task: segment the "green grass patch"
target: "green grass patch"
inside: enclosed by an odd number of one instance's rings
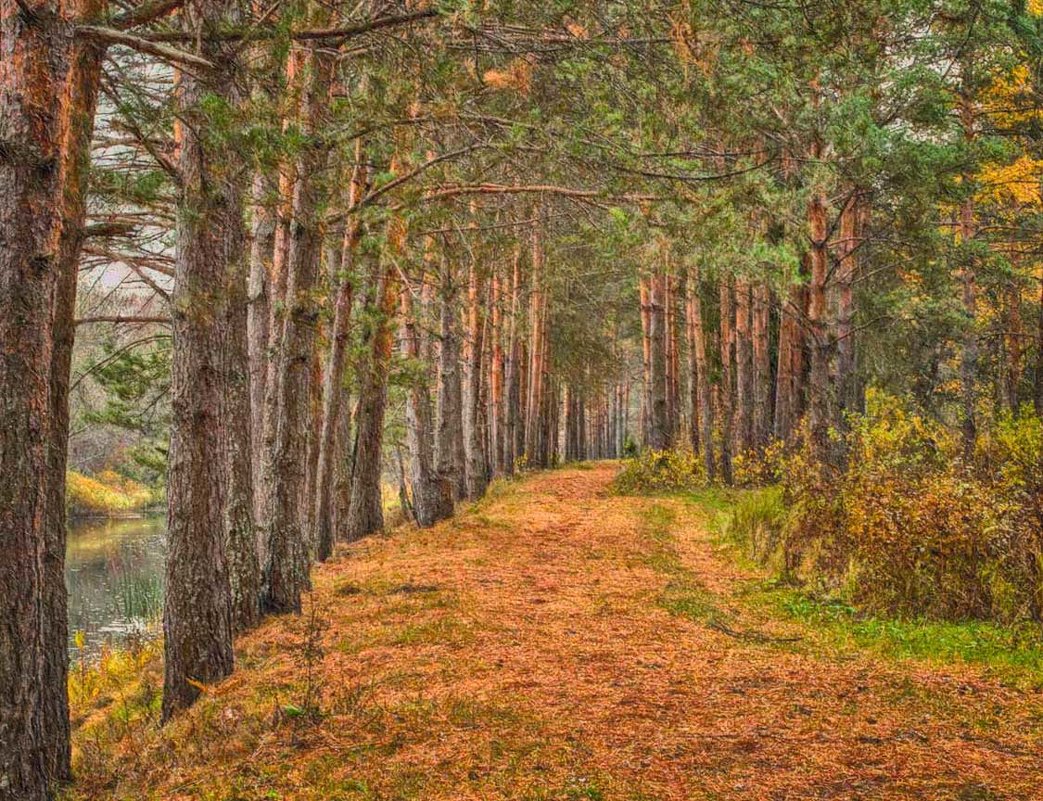
[[[716,596],[702,584],[698,577],[684,566],[677,550],[674,535],[677,513],[674,508],[661,504],[653,503],[642,507],[641,530],[649,547],[644,557],[645,563],[654,570],[669,577],[667,582],[657,597],[657,604],[671,614],[686,617],[697,622],[707,622],[723,619],[724,613],[718,608]]]
[[[946,622],[922,619],[904,619],[870,616],[840,599],[818,597],[790,581],[776,552],[773,535],[780,513],[781,499],[776,488],[749,490],[710,490],[685,494],[685,500],[702,508],[711,520],[718,553],[749,569],[766,565],[773,578],[749,583],[739,600],[762,615],[801,624],[805,629],[803,643],[791,647],[828,649],[838,653],[869,652],[888,659],[922,661],[942,665],[970,664],[980,666],[1003,682],[1021,687],[1043,688],[1043,631],[1030,624],[1009,626],[985,621]]]
[[[862,616],[853,606],[840,602],[815,598],[796,588],[762,586],[749,595],[749,599],[778,616],[799,622],[810,628],[823,643],[843,651],[861,650],[900,660],[919,660],[942,664],[972,664],[984,667],[1003,681],[1021,686],[1043,689],[1043,637],[1037,628],[1030,625],[1008,626],[982,621],[946,622],[917,619],[905,620]]]

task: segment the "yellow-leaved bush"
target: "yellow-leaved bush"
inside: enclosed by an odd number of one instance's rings
[[[671,450],[647,450],[626,461],[614,484],[616,491],[625,494],[640,494],[662,492],[678,492],[692,490],[705,486],[707,478],[702,463],[689,448],[679,448]]]
[[[745,514],[772,533],[754,542],[741,506],[732,527],[747,541],[754,555],[798,580],[841,595],[867,611],[901,616],[946,619],[1042,620],[1043,607],[1043,422],[1029,410],[1007,418],[985,436],[974,466],[960,461],[958,438],[949,428],[906,410],[896,399],[870,392],[866,416],[853,418],[846,439],[846,464],[841,470],[817,463],[806,444],[793,449],[778,462],[782,504],[774,508],[770,524],[750,510]]]
[[[75,471],[68,471],[66,481],[66,501],[69,514],[83,516],[98,516],[132,512],[146,508],[156,500],[155,493],[147,487],[110,470],[105,470],[92,477]]]

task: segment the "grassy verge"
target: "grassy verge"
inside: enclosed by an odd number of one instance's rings
[[[842,656],[862,651],[895,661],[919,661],[940,665],[973,665],[1001,681],[1022,688],[1043,689],[1043,633],[1034,625],[1007,626],[985,621],[950,622],[921,619],[898,619],[867,615],[840,597],[821,597],[787,577],[772,554],[773,516],[778,513],[778,495],[772,490],[735,490],[712,488],[672,496],[698,508],[708,522],[718,554],[746,568],[757,577],[741,587],[735,599],[753,618],[780,620],[801,626],[800,644],[784,643],[780,647],[810,648]],[[682,565],[674,544],[676,511],[664,503],[652,503],[644,510],[642,525],[652,547],[648,563],[671,577],[658,602],[667,610],[705,623],[726,622],[716,598]],[[732,525],[738,517],[742,526]]]
[[[642,509],[642,532],[650,546],[644,558],[647,565],[658,572],[667,576],[668,580],[656,600],[662,608],[674,615],[680,615],[701,623],[712,623],[722,621],[726,615],[718,606],[716,597],[698,578],[695,574],[683,565],[675,543],[676,510],[663,504],[651,503]]]

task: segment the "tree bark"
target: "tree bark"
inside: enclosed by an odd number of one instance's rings
[[[242,420],[228,419],[243,351],[228,336],[228,321],[234,313],[230,306],[238,301],[237,284],[244,279],[246,249],[242,202],[244,167],[233,147],[212,145],[198,135],[208,127],[203,99],[210,94],[221,96],[232,108],[239,108],[243,93],[235,82],[240,69],[233,49],[200,37],[199,52],[220,67],[204,79],[182,72],[177,89],[180,192],[176,229],[177,249],[172,307],[173,341],[171,393],[172,418],[168,473],[168,546],[164,616],[164,689],[162,709],[164,721],[196,699],[202,685],[218,681],[233,671],[232,604],[226,544],[227,463],[213,456],[214,444],[221,445]],[[236,10],[224,0],[209,0],[183,10],[183,22],[188,33],[232,22]],[[209,171],[214,163],[222,165],[219,175]]]
[[[410,475],[413,514],[418,527],[428,527],[452,516],[454,511],[453,487],[449,479],[436,471],[434,462],[431,400],[426,375],[416,379],[408,391],[406,402],[406,429],[411,468]],[[414,315],[411,288],[403,285],[401,297],[402,331],[404,353],[407,357],[419,361],[421,357],[418,334]]]
[[[734,356],[734,308],[731,282],[723,276],[719,280],[720,318],[720,350],[721,370],[720,393],[721,447],[720,468],[723,481],[727,484],[732,484],[732,414],[734,397],[732,383]]]
[[[517,453],[518,432],[521,430],[520,417],[519,345],[517,336],[519,307],[521,249],[517,248],[514,255],[512,276],[510,310],[510,320],[508,333],[504,382],[505,386],[504,430],[502,463],[505,474],[509,475],[513,474]],[[1043,303],[1041,303],[1041,320],[1043,320]],[[1043,321],[1040,329],[1043,331]]]
[[[46,798],[53,784],[69,776],[68,716],[65,677],[67,671],[66,598],[63,572],[65,539],[64,467],[68,422],[68,373],[74,322],[76,260],[83,232],[83,192],[101,53],[69,36],[69,22],[96,9],[92,2],[62,4],[0,2],[0,166],[0,368],[0,552],[4,553],[0,574],[0,799],[26,801]]]
[[[769,331],[771,312],[771,292],[767,285],[758,282],[753,288],[752,333],[753,367],[753,447],[762,448],[767,445],[771,437],[773,408],[771,394],[772,380],[770,354],[770,336]]]
[[[383,271],[378,292],[377,318],[371,340],[370,363],[364,372],[358,407],[350,503],[346,524],[346,539],[353,541],[383,529],[384,522],[381,489],[381,477],[383,430],[387,396],[387,385],[393,341],[393,318],[399,299],[397,271],[395,265],[389,263]]]
[[[804,287],[796,285],[789,288],[787,301],[781,304],[777,361],[774,436],[784,442],[789,442],[795,430],[796,423],[802,414],[801,392],[804,369],[804,358],[803,331],[801,319],[806,305]]]
[[[311,56],[303,116],[306,134],[317,138],[307,145],[299,159],[293,199],[291,232],[287,262],[286,298],[289,306],[283,324],[277,376],[275,408],[278,414],[274,449],[271,458],[271,495],[265,512],[267,521],[264,608],[271,612],[300,612],[302,592],[309,587],[310,537],[302,526],[307,519],[304,507],[312,502],[305,498],[308,464],[308,431],[311,426],[313,367],[319,311],[315,296],[319,275],[322,235],[319,208],[321,189],[315,177],[326,163],[326,150],[319,137],[328,107],[335,61],[331,53],[316,50]]]
[[[650,363],[650,412],[648,424],[648,446],[655,450],[665,450],[671,446],[669,426],[668,354],[666,348],[668,340],[666,328],[666,275],[659,273],[650,278],[649,329]]]
[[[693,434],[692,439],[693,451],[702,454],[708,482],[715,478],[715,466],[713,435],[713,417],[700,290],[700,277],[698,267],[692,266],[687,277],[686,311],[688,322],[691,374],[693,384],[691,393]]]
[[[50,433],[47,444],[48,471],[45,477],[45,539],[42,566],[43,575],[42,614],[43,671],[40,690],[42,729],[47,773],[51,782],[67,781],[72,778],[68,697],[68,647],[67,592],[64,573],[67,534],[66,521],[66,478],[69,426],[69,383],[75,332],[75,314],[79,257],[83,241],[91,139],[94,127],[103,51],[86,40],[68,42],[62,93],[59,102],[59,168],[61,233],[58,250],[58,275],[54,305],[52,361],[50,379]],[[77,0],[61,13],[76,19],[93,16],[102,9],[99,0]]]
[[[250,380],[250,413],[253,485],[260,488],[263,479],[264,445],[264,408],[268,367],[269,324],[271,312],[269,300],[272,263],[275,241],[275,215],[270,208],[271,198],[277,191],[277,183],[264,170],[259,169],[254,176],[251,192],[251,231],[247,323],[247,334]],[[263,511],[260,507],[261,492],[257,492],[255,499],[255,516],[260,519]]]
[[[466,487],[468,500],[477,500],[483,496],[487,488],[488,478],[483,441],[483,431],[481,423],[481,364],[484,324],[479,308],[479,300],[481,292],[480,281],[476,267],[473,262],[469,270],[468,287],[467,335],[464,351],[465,377],[465,389],[463,403],[463,421],[464,431]]]
[[[450,480],[454,488],[454,496],[456,500],[464,499],[467,495],[460,370],[460,350],[456,322],[456,306],[457,288],[453,267],[444,259],[441,266],[440,329],[436,457],[438,472]]]
[[[816,191],[809,202],[807,212],[810,243],[809,255],[810,277],[808,288],[808,330],[811,349],[811,359],[809,383],[809,425],[812,447],[819,458],[829,464],[835,464],[836,460],[830,442],[830,429],[834,422],[833,411],[834,406],[833,391],[830,380],[830,366],[833,349],[833,341],[828,323],[826,298],[829,269],[826,197]]]
[[[751,336],[751,284],[745,279],[737,279],[735,283],[735,354],[736,364],[734,438],[734,451],[740,454],[750,449],[752,445],[753,417],[752,413],[754,380],[753,371],[753,350]]]
[[[344,384],[354,289],[355,253],[361,235],[361,223],[356,215],[346,222],[340,258],[340,273],[336,278],[336,291],[330,347],[324,378],[323,408],[316,475],[316,494],[312,501],[315,505],[316,545],[316,559],[324,562],[332,553],[335,537],[334,518],[334,481],[337,426],[343,414]],[[356,152],[356,161],[348,197],[348,208],[352,207],[363,194],[366,183],[366,172],[361,160],[362,153],[360,147]]]

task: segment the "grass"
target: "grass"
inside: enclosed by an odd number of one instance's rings
[[[698,622],[706,623],[725,617],[716,602],[716,596],[701,583],[693,572],[684,567],[676,546],[674,536],[677,514],[675,509],[659,503],[651,503],[641,507],[641,530],[649,549],[645,556],[646,564],[669,579],[657,598],[658,605],[672,614],[685,617]]]
[[[966,664],[980,666],[1003,681],[1021,687],[1043,689],[1043,640],[1038,629],[1031,626],[1006,626],[984,621],[949,622],[918,619],[907,620],[862,616],[856,608],[839,601],[816,598],[798,588],[774,585],[771,581],[754,584],[745,596],[747,601],[764,609],[769,613],[800,623],[811,630],[821,644],[841,652],[868,651],[888,659],[923,661],[935,664]]]
[[[1043,689],[1043,632],[1031,624],[1011,626],[984,621],[949,622],[920,619],[900,619],[869,616],[839,598],[820,598],[774,571],[770,554],[758,553],[758,557],[768,559],[768,578],[749,582],[741,591],[741,601],[759,615],[797,623],[805,630],[803,637],[817,647],[846,655],[864,650],[893,661],[921,661],[938,665],[976,665],[1004,682],[1019,687]],[[752,554],[756,545],[740,532],[749,531],[759,515],[765,519],[777,513],[779,499],[773,490],[726,490],[711,488],[682,495],[685,501],[698,507],[710,521],[717,552],[746,569],[765,573]],[[702,614],[701,607],[696,604],[692,617]],[[748,518],[733,526],[735,518]]]

